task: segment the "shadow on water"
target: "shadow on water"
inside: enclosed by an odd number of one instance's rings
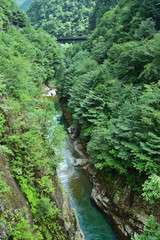
[[[60,165],[58,170],[58,174],[61,179],[62,184],[64,185],[65,189],[67,189],[70,196],[71,202],[72,207],[75,208],[80,225],[83,232],[86,240],[121,240],[116,234],[114,230],[113,226],[110,220],[103,214],[101,210],[99,210],[91,200],[91,195],[92,185],[89,180],[87,176],[84,174],[82,170],[72,166],[76,158],[83,158],[79,151],[76,150],[75,142],[68,136],[68,138],[65,143],[64,149],[62,153],[64,160]],[[55,105],[58,112],[58,120],[64,127],[65,131],[68,127],[57,99]],[[55,98],[54,101],[55,103]]]

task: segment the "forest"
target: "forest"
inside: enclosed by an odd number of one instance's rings
[[[52,201],[55,190],[55,186],[52,180],[60,159],[53,152],[60,147],[65,135],[62,128],[58,125],[51,141],[46,137],[52,123],[51,118],[56,112],[54,106],[49,100],[41,98],[43,84],[54,82],[63,103],[72,115],[73,125],[78,131],[78,137],[84,145],[91,162],[105,181],[114,174],[122,176],[127,184],[149,204],[159,206],[160,200],[160,66],[160,4],[158,0],[107,0],[87,1],[35,0],[25,13],[18,9],[13,0],[1,0],[0,5],[0,144],[0,154],[7,159],[12,176],[17,180],[30,205],[34,220],[34,226],[30,226],[25,218],[25,213],[16,214],[8,210],[4,212],[0,205],[0,226],[6,226],[9,239],[53,239],[67,239],[66,233],[59,222],[60,209]],[[160,240],[160,222],[151,215],[143,235],[137,236],[135,240]],[[88,40],[83,43],[73,44],[62,46],[56,42],[56,37],[66,37],[69,36],[87,36]],[[0,199],[10,191],[6,183],[3,174],[0,174]],[[21,6],[28,1],[14,1]],[[22,236],[25,231],[27,236]],[[55,149],[50,146],[54,145]],[[15,221],[11,221],[14,217]]]
[[[0,177],[0,239],[32,239],[36,240],[43,239],[60,239],[67,239],[66,233],[63,228],[60,222],[60,210],[54,201],[54,197],[56,189],[56,177],[55,173],[59,158],[54,153],[55,149],[60,147],[65,136],[60,126],[57,126],[50,139],[47,137],[49,129],[53,123],[53,117],[56,113],[53,103],[46,99],[41,98],[41,87],[53,78],[60,65],[61,59],[61,50],[55,41],[50,35],[43,31],[37,31],[30,25],[29,20],[25,14],[16,7],[14,1],[10,0],[4,0],[0,2],[0,68],[0,168],[3,161],[8,164],[11,176],[15,178],[21,188],[21,190],[25,195],[32,213],[33,225],[29,225],[26,213],[27,209],[14,210],[11,206],[16,198],[10,185],[6,182],[5,175],[1,168]],[[7,234],[7,238],[3,238],[3,229]]]
[[[74,45],[66,49],[63,73],[57,81],[57,87],[60,94],[67,102],[68,107],[73,114],[74,122],[80,129],[80,137],[87,145],[87,151],[91,160],[99,170],[108,169],[117,171],[119,174],[130,175],[130,181],[135,191],[141,191],[145,199],[152,203],[159,199],[160,195],[160,176],[159,178],[160,170],[159,165],[160,157],[159,116],[160,118],[159,105],[160,101],[159,76],[159,43],[160,39],[159,28],[159,22],[160,12],[155,1],[148,2],[146,1],[121,1],[114,9],[106,12],[98,25],[90,36],[89,41],[81,46]]]
[[[73,45],[66,49],[63,69],[63,73],[57,81],[57,88],[64,101],[67,105],[73,117],[73,123],[79,130],[79,136],[86,145],[88,154],[91,161],[99,171],[101,175],[105,177],[114,173],[122,175],[126,178],[126,183],[132,187],[133,191],[139,193],[145,200],[151,204],[159,204],[160,198],[160,132],[160,67],[160,53],[159,49],[160,35],[159,31],[160,27],[160,10],[158,1],[155,0],[151,1],[144,0],[140,2],[136,0],[132,1],[121,0],[114,8],[115,1],[107,1],[106,8],[110,9],[101,17],[101,12],[94,10],[90,16],[90,29],[94,29],[87,42],[81,45]],[[148,229],[140,239],[159,239],[160,231],[154,231],[160,227],[154,224],[155,230]],[[100,1],[97,1],[96,9],[101,8]],[[107,6],[110,2],[111,6]],[[151,220],[149,226],[151,228]]]
[[[76,0],[72,1],[66,0],[67,1],[59,0],[35,0],[32,4],[27,11],[27,15],[30,17],[32,23],[36,29],[40,27],[41,27],[45,30],[52,35],[56,37],[68,37],[72,36],[73,37],[86,35],[88,32],[89,25],[88,23],[89,15],[94,5],[95,1],[96,0],[87,0],[89,1],[82,0],[80,1]]]

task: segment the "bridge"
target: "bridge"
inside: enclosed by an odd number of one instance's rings
[[[76,42],[85,41],[88,39],[85,37],[65,37],[63,38],[57,38],[57,41],[60,43],[65,43]]]

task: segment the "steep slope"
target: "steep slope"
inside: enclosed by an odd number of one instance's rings
[[[56,0],[39,0],[41,1],[37,0],[33,2],[33,3],[30,7],[27,12],[27,15],[30,17],[32,25],[34,25],[36,29],[37,28],[41,27],[49,33],[57,37],[82,36],[87,34],[88,32],[88,21],[89,15],[94,5],[94,0],[85,1],[83,0],[78,1],[78,0],[71,1],[67,0],[68,1]]]
[[[100,20],[105,12],[110,10],[114,8],[118,2],[120,0],[97,0],[96,3],[96,4],[91,13],[89,19],[90,29],[93,30],[95,29],[98,24],[99,24]]]
[[[150,1],[146,0],[140,1],[136,0],[132,1],[121,0],[115,8],[105,12],[98,25],[91,36],[88,42],[81,46],[72,46],[66,50],[65,68],[61,76],[57,81],[57,87],[66,104],[68,101],[68,108],[72,114],[74,120],[73,123],[78,130],[79,136],[83,142],[87,145],[87,152],[90,157],[90,163],[96,169],[95,200],[98,202],[101,197],[105,199],[103,204],[103,200],[99,202],[99,206],[103,206],[109,213],[108,206],[111,201],[117,212],[117,218],[121,215],[124,220],[127,230],[127,221],[131,220],[133,228],[126,235],[130,236],[137,231],[133,232],[134,224],[132,220],[134,216],[140,214],[141,220],[137,216],[136,220],[141,226],[137,232],[139,234],[143,232],[145,222],[150,214],[154,214],[157,221],[160,221],[160,210],[159,206],[160,198],[160,171],[159,167],[160,157],[160,121],[159,117],[160,111],[160,90],[159,86],[160,72],[160,53],[159,49],[160,35],[159,28],[160,10],[158,0]],[[129,187],[123,185],[121,190],[117,182],[121,182],[121,178]],[[112,194],[112,187],[116,188],[117,183],[116,193]],[[141,210],[135,208],[132,206],[142,206]],[[97,181],[100,185],[97,191],[96,185]],[[124,212],[122,206],[127,206]],[[148,234],[147,240],[152,236]],[[115,175],[118,177],[113,181]],[[159,235],[159,226],[157,230]]]
[[[17,8],[12,0],[2,0],[0,3],[0,100],[0,217],[0,239],[28,239],[32,240],[49,239],[83,239],[75,214],[69,203],[68,196],[62,190],[57,177],[56,170],[60,157],[55,155],[55,149],[60,149],[63,139],[65,139],[65,135],[62,129],[53,119],[56,113],[53,102],[41,97],[42,91],[41,92],[42,85],[56,77],[56,73],[60,67],[62,54],[56,42],[46,33],[42,31],[37,32],[30,26],[27,16]],[[48,133],[54,123],[55,127],[51,137],[48,140]]]

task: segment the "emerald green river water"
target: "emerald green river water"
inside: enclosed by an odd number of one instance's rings
[[[76,141],[73,141],[69,136],[65,143],[64,149],[62,153],[64,160],[60,165],[58,170],[58,174],[61,179],[62,184],[64,185],[65,189],[67,189],[70,196],[71,204],[76,211],[80,226],[85,236],[85,240],[121,240],[116,234],[114,230],[113,226],[110,220],[106,217],[104,215],[93,203],[90,198],[91,194],[92,186],[89,180],[85,175],[81,169],[73,166],[74,160],[77,158],[82,158],[84,154],[79,151],[81,150],[77,150]],[[57,119],[64,128],[66,130],[68,126],[63,116],[61,108],[58,102],[55,97],[55,105],[58,112]]]

